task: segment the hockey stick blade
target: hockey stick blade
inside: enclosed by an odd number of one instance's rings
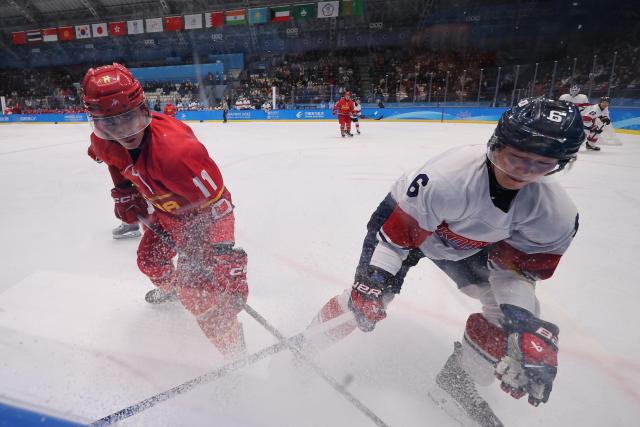
[[[200,386],[221,378],[228,374],[254,364],[265,358],[276,354],[286,349],[291,345],[297,346],[305,339],[315,335],[323,333],[341,325],[353,319],[352,313],[348,312],[337,317],[316,327],[297,334],[287,339],[274,344],[201,375],[163,392],[157,394],[104,417],[89,425],[103,427],[133,416],[156,405]]]
[[[374,120],[378,121],[382,119],[383,119],[383,117],[385,116],[381,115],[378,117],[374,118]]]

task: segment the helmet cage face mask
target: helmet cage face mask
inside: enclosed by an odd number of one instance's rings
[[[569,90],[570,95],[574,97],[578,95],[580,91],[580,87],[576,85],[572,86],[571,86]]]
[[[128,139],[145,130],[151,121],[151,115],[146,100],[132,109],[117,115],[105,117],[95,117],[89,114],[88,120],[95,135],[102,139],[119,141]]]

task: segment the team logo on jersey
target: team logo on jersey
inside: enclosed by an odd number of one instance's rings
[[[455,249],[459,250],[480,249],[488,246],[492,244],[491,242],[477,241],[458,234],[449,229],[448,224],[444,221],[436,228],[435,232],[443,242],[447,243]]]

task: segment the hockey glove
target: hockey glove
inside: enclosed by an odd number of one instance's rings
[[[371,332],[375,327],[376,323],[386,317],[386,305],[392,298],[395,281],[394,276],[388,272],[375,266],[369,266],[366,272],[353,284],[349,303],[349,307],[354,314],[359,328],[365,332]]]
[[[599,118],[603,125],[610,125],[611,121],[609,117],[605,116],[600,116]]]
[[[247,253],[241,248],[235,248],[230,245],[224,245],[220,244],[212,247],[210,262],[211,270],[216,281],[216,287],[228,300],[227,304],[232,306],[239,311],[243,308],[247,300],[248,295],[247,272]]]
[[[114,200],[115,205],[114,212],[117,218],[128,224],[136,223],[138,220],[137,216],[142,215],[146,217],[148,214],[147,207],[147,203],[134,185],[129,187],[116,187],[111,190],[111,195]]]
[[[590,133],[593,134],[600,134],[604,131],[603,130],[604,125],[593,124],[589,129]]]
[[[507,334],[507,339],[505,355],[497,364],[495,372],[497,378],[501,380],[501,389],[518,399],[528,393],[530,405],[537,406],[548,401],[557,371],[558,338],[559,328],[550,322],[546,322],[536,317],[530,312],[519,307],[502,303],[501,308],[505,318],[503,326]]]

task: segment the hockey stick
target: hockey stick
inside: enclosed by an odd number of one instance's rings
[[[207,384],[228,374],[253,364],[269,356],[274,355],[287,348],[288,344],[296,346],[305,339],[315,335],[323,333],[343,324],[352,319],[352,314],[348,312],[317,326],[274,344],[194,378],[168,390],[157,394],[104,417],[92,423],[91,426],[104,427],[133,416],[160,403],[187,392],[201,385]]]
[[[358,399],[354,396],[338,381],[325,372],[297,347],[288,341],[284,335],[249,305],[245,304],[243,308],[249,315],[281,342],[300,360],[306,364],[336,391],[342,395],[359,410],[378,426],[383,427],[388,426],[379,417]],[[138,220],[149,229],[166,244],[187,261],[191,266],[197,270],[212,283],[216,283],[215,277],[202,265],[185,254],[175,243],[169,234],[163,228],[152,223],[145,217],[138,215]]]

